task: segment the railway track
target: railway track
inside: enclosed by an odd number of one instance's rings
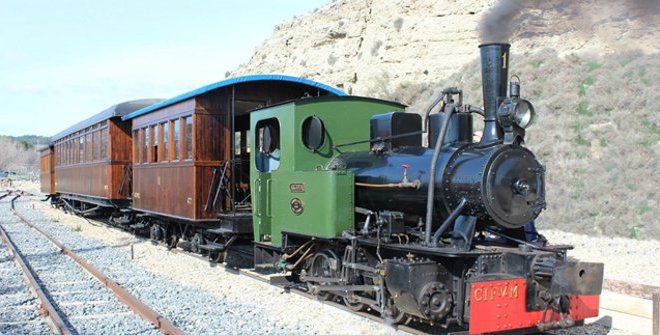
[[[47,319],[41,317],[44,313],[34,291],[25,282],[27,279],[23,274],[21,270],[13,260],[13,255],[4,243],[0,243],[0,284],[0,322],[0,333],[5,334],[40,334],[47,333],[53,325],[45,323]]]
[[[3,242],[3,249],[15,259],[32,291],[38,299],[38,303],[31,299],[26,299],[31,303],[22,303],[20,292],[14,301],[21,305],[19,309],[26,309],[27,313],[15,313],[16,317],[8,317],[0,322],[9,333],[43,333],[43,328],[39,331],[33,332],[32,325],[41,323],[35,315],[30,305],[37,305],[53,333],[60,334],[110,334],[129,333],[152,334],[164,333],[173,335],[185,333],[123,289],[119,285],[97,270],[89,263],[47,234],[36,227],[28,220],[14,210],[13,215],[0,217],[0,232]],[[10,268],[6,272],[14,275],[11,282],[16,284],[15,272],[3,261],[3,267]],[[0,206],[8,206],[7,201],[1,201]],[[12,209],[17,196],[11,198]],[[11,295],[2,298],[12,299]],[[16,283],[19,292],[21,287]]]

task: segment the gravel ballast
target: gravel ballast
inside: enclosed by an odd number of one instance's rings
[[[129,333],[152,334],[160,334],[152,325],[135,314],[98,281],[67,256],[60,252],[58,248],[40,234],[23,223],[9,211],[9,202],[3,200],[0,204],[0,210],[3,214],[0,218],[0,223],[33,270],[38,281],[57,310],[60,311],[66,327],[72,328],[79,334],[124,334]],[[38,211],[25,211],[25,216],[29,221],[39,222]],[[24,205],[27,201],[19,201],[16,206]]]

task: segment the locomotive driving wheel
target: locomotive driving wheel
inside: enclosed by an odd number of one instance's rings
[[[352,292],[348,292],[346,296],[343,297],[344,304],[351,310],[357,312],[361,311],[366,309],[367,305],[363,303],[359,302],[359,301],[356,294]]]
[[[335,253],[329,250],[324,250],[324,251],[317,253],[312,259],[310,263],[308,272],[310,277],[329,278],[339,278],[339,270],[340,260],[335,254]],[[321,291],[314,294],[318,299],[325,300],[329,300],[333,295],[327,291]],[[310,281],[311,284],[319,286],[327,285],[327,282],[317,281]]]
[[[399,324],[403,322],[407,314],[403,312],[398,309],[393,305],[392,305],[382,313],[383,319],[384,317],[384,322],[389,325],[394,325]]]

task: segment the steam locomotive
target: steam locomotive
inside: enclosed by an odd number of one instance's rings
[[[79,213],[110,211],[113,223],[136,230],[148,231],[155,240],[208,255],[231,266],[252,267],[259,272],[283,274],[290,288],[306,290],[320,299],[341,299],[350,309],[375,311],[394,323],[417,322],[440,330],[473,334],[490,333],[524,334],[582,324],[585,318],[597,316],[603,277],[603,264],[577,261],[566,256],[572,246],[551,246],[528,239],[526,228],[545,207],[545,169],[524,145],[525,130],[534,119],[534,105],[520,97],[520,82],[508,80],[509,44],[480,45],[484,109],[464,103],[461,89],[446,88],[423,115],[405,112],[405,106],[394,102],[352,96],[316,83],[281,76],[276,85],[261,78],[240,79],[193,92],[120,115],[121,122],[132,121],[132,137],[132,172],[118,184],[131,186],[121,201],[59,189],[49,181],[57,180],[58,170],[43,171],[54,204]],[[474,113],[484,117],[483,137],[475,143],[472,138]],[[44,157],[59,161],[57,144]],[[216,126],[219,132],[206,140]],[[187,122],[186,110],[195,117]],[[177,175],[171,165],[183,171]]]

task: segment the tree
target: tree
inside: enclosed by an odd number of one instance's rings
[[[33,146],[27,146],[8,137],[4,136],[0,136],[0,170],[14,171],[21,174],[33,174],[38,171],[39,155]]]

